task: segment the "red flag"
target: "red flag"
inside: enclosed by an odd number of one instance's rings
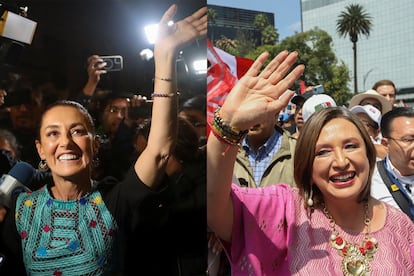
[[[235,84],[247,71],[254,61],[249,59],[234,56],[213,46],[209,40],[207,40],[207,58],[209,65],[207,73],[207,119],[210,124],[214,116],[214,112],[220,104],[222,105],[227,95],[231,90]]]
[[[300,82],[300,93],[303,94],[305,93],[306,87],[305,83],[302,79]]]

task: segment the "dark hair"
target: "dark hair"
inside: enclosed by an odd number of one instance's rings
[[[184,162],[188,162],[195,159],[197,157],[199,147],[198,136],[196,131],[192,124],[188,120],[178,116],[177,127],[177,138],[175,146],[172,155],[178,160]],[[149,120],[136,129],[134,140],[138,135],[142,135],[148,140],[151,123],[151,120]]]
[[[413,118],[414,116],[414,109],[410,107],[397,107],[384,114],[381,119],[381,132],[383,137],[390,137],[391,127],[391,125],[394,119],[400,117],[408,117]]]
[[[372,88],[372,89],[377,90],[378,87],[384,85],[389,85],[393,87],[396,93],[397,91],[395,90],[397,90],[395,85],[391,80],[385,79],[384,80],[380,80],[375,83]]]
[[[323,203],[323,195],[316,185],[313,185],[312,179],[312,175],[316,144],[322,129],[327,123],[334,119],[341,118],[346,120],[355,125],[364,141],[366,148],[366,156],[369,162],[370,168],[367,184],[359,197],[360,202],[367,200],[370,194],[370,185],[372,176],[376,161],[376,151],[371,139],[359,118],[348,109],[343,107],[329,107],[313,114],[306,122],[296,144],[294,159],[294,178],[296,183],[305,202],[309,196],[311,188],[313,191],[313,199],[315,206],[317,206]],[[306,203],[304,208],[307,208]]]
[[[17,140],[16,136],[11,132],[8,130],[4,129],[0,129],[0,139],[3,139],[8,142],[11,147],[13,150],[15,155],[15,159],[20,159],[20,149],[21,147]]]
[[[178,117],[177,141],[174,149],[172,155],[178,160],[183,162],[187,162],[193,160],[197,155],[199,145],[198,136],[196,131],[192,124],[187,120],[183,118]]]
[[[190,98],[185,101],[184,102],[182,105],[181,110],[193,109],[201,111],[202,113],[206,113],[206,96],[204,95],[198,95]]]
[[[40,129],[43,122],[43,119],[46,113],[50,110],[55,107],[61,106],[72,107],[78,110],[84,117],[87,124],[87,126],[90,132],[95,133],[95,129],[94,122],[92,117],[85,107],[83,106],[79,103],[74,101],[66,100],[61,100],[51,104],[46,108],[42,114],[39,127],[38,128],[38,134],[37,132],[38,138],[36,139],[40,139]]]

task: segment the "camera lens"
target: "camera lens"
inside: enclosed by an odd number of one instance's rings
[[[107,63],[107,65],[105,67],[107,70],[112,68],[113,67],[113,63],[111,59],[106,59],[103,61]]]

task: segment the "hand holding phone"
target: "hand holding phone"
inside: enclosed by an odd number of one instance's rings
[[[100,58],[107,64],[100,70],[106,70],[107,72],[114,71],[121,71],[123,68],[123,57],[120,55],[113,55],[109,56],[100,56]]]

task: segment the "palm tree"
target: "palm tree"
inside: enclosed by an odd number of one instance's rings
[[[221,34],[220,39],[216,40],[214,44],[215,44],[216,47],[226,52],[231,53],[237,48],[237,41],[232,39],[230,39],[223,35],[222,36]]]
[[[358,93],[357,84],[357,48],[358,36],[362,34],[368,37],[370,33],[372,25],[372,18],[364,9],[361,5],[357,4],[351,4],[346,7],[346,11],[342,11],[338,18],[336,25],[336,29],[340,36],[341,37],[346,37],[348,34],[353,45],[354,63],[354,94]]]

